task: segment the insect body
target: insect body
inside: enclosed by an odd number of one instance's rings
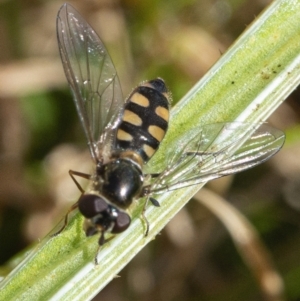
[[[127,229],[131,221],[129,215],[123,211],[131,205],[133,199],[142,195],[143,180],[142,165],[150,159],[157,149],[166,132],[168,124],[169,108],[167,89],[161,78],[144,83],[135,89],[128,99],[125,105],[116,128],[114,140],[112,146],[114,150],[108,163],[103,164],[100,160],[97,164],[96,171],[93,181],[93,190],[102,194],[83,194],[78,201],[78,206],[81,213],[88,219],[86,223],[86,234],[90,236],[100,231],[102,233],[99,243],[101,246],[104,242],[104,232],[109,231],[112,233],[120,233]]]
[[[164,82],[160,79],[156,79],[143,84],[134,90],[125,105],[121,121],[117,129],[116,142],[116,147],[122,151],[127,150],[131,150],[139,154],[142,160],[146,162],[152,157],[164,137],[167,130],[169,118],[169,109],[168,92]]]
[[[77,207],[85,218],[85,232],[88,237],[100,232],[99,247],[105,243],[105,232],[118,233],[125,231],[132,221],[126,210],[135,199],[147,198],[156,206],[160,206],[153,196],[160,193],[201,183],[255,166],[273,156],[284,144],[284,134],[280,131],[264,125],[258,129],[258,124],[228,123],[213,124],[194,129],[190,132],[181,134],[165,152],[163,160],[152,161],[151,167],[147,164],[157,150],[167,131],[169,118],[169,107],[170,95],[163,80],[159,78],[143,83],[135,89],[124,103],[119,82],[115,68],[101,40],[90,26],[71,5],[64,4],[57,15],[57,34],[60,53],[65,73],[73,95],[78,114],[84,130],[95,167],[94,173],[90,175],[75,171],[70,171],[70,175],[82,193],[77,203],[73,205],[69,212]],[[91,188],[86,193],[77,182],[75,176],[84,177],[92,182]],[[68,215],[66,215],[64,226],[57,234],[61,232],[67,224]],[[147,234],[149,229],[147,220]]]

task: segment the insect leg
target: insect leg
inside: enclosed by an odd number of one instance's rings
[[[102,245],[103,245],[107,242],[114,238],[114,236],[110,237],[111,238],[105,239],[104,233],[105,235],[105,231],[101,231],[101,233],[100,237],[98,241],[98,246],[94,260],[95,265],[98,265],[99,264],[98,259],[98,254]]]
[[[90,179],[91,176],[88,174],[83,173],[71,170],[69,170],[69,174],[77,187],[83,195],[84,191],[85,192],[84,190],[75,178],[75,176],[78,176],[86,179]],[[78,200],[76,203],[71,206],[66,214],[64,219],[64,223],[61,229],[55,233],[50,236],[52,237],[56,236],[59,234],[65,229],[68,223],[68,217],[70,213],[78,207]]]
[[[160,206],[159,202],[155,199],[151,197],[147,197],[145,203],[143,207],[142,215],[142,219],[145,221],[146,225],[145,237],[146,236],[148,236],[150,226],[149,222],[146,217],[145,214],[146,208],[148,204],[148,200],[149,201],[156,207],[160,207]]]
[[[151,197],[149,197],[150,202],[156,207],[160,207],[160,203],[155,199]]]
[[[97,257],[99,252],[99,251],[101,247],[105,242],[105,238],[104,235],[105,231],[101,231],[101,233],[100,237],[98,241],[98,246],[94,260],[96,266],[97,265],[99,264]]]
[[[76,176],[78,176],[89,180],[91,177],[91,175],[84,173],[76,171],[70,170],[69,169],[69,174],[72,179],[77,187],[83,195],[84,191],[85,192],[84,190],[78,182],[75,177]]]
[[[149,199],[149,197],[147,197],[142,211],[142,218],[145,222],[146,223],[146,227],[145,236],[148,236],[149,230],[149,226],[150,228],[149,222],[146,217],[145,214],[146,209]]]
[[[68,217],[70,213],[78,207],[78,202],[77,202],[71,206],[66,214],[64,219],[64,223],[61,229],[56,232],[55,233],[50,236],[52,237],[57,236],[59,234],[64,230],[68,223]]]

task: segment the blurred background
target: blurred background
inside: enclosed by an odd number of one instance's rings
[[[55,29],[57,11],[64,1],[10,0],[1,0],[0,5],[0,250],[1,266],[16,253],[47,234],[80,194],[68,174],[69,168],[88,173],[92,166],[85,140],[65,78],[59,56]],[[252,21],[271,1],[263,0],[169,0],[162,1],[148,0],[82,0],[70,2],[95,29],[105,43],[117,68],[125,97],[141,80],[163,77],[172,91],[174,104],[201,78]],[[224,226],[205,208],[198,202],[192,200],[169,224],[155,240],[151,243],[120,273],[120,277],[111,282],[94,300],[136,300],[206,300],[263,300],[263,296],[253,275],[241,258]],[[287,133],[287,142],[281,152],[268,162],[246,172],[209,183],[206,187],[224,197],[246,216],[259,232],[285,282],[287,299],[293,301],[300,300],[300,140],[299,130],[300,93],[296,90],[272,116],[268,122]]]

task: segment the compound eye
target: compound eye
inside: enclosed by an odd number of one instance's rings
[[[108,209],[108,205],[106,201],[102,198],[99,196],[92,194],[85,194],[80,197],[80,198],[78,202],[78,206],[79,210],[82,214],[84,216],[87,218],[91,218],[102,212],[106,211]]]
[[[111,232],[112,233],[120,233],[126,230],[129,226],[131,222],[131,219],[129,215],[125,213],[120,211],[118,214],[117,218],[116,218],[114,226]]]

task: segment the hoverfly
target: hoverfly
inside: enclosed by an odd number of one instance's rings
[[[170,94],[163,80],[159,78],[144,82],[134,89],[127,99],[123,100],[120,84],[114,65],[103,43],[91,27],[71,5],[65,3],[59,10],[57,18],[57,35],[60,54],[66,77],[72,92],[77,111],[87,139],[90,152],[96,167],[92,175],[70,170],[70,175],[82,194],[77,202],[70,208],[69,212],[77,207],[85,218],[84,229],[88,237],[100,232],[99,247],[105,243],[105,233],[119,233],[125,231],[131,223],[131,218],[126,211],[133,201],[143,198],[152,202],[156,206],[160,206],[153,196],[168,191],[194,185],[250,168],[266,160],[275,154],[283,145],[285,136],[282,132],[270,127],[253,125],[253,132],[250,139],[245,138],[248,132],[249,124],[237,123],[223,123],[207,125],[180,136],[166,152],[164,162],[160,162],[158,169],[150,169],[148,163],[158,148],[168,129]],[[91,181],[91,188],[86,192],[76,180],[75,176],[83,177]],[[57,234],[63,230],[68,222],[68,213],[62,228]],[[149,229],[147,219],[143,216],[147,224],[146,236]],[[242,146],[236,150],[238,143]]]

